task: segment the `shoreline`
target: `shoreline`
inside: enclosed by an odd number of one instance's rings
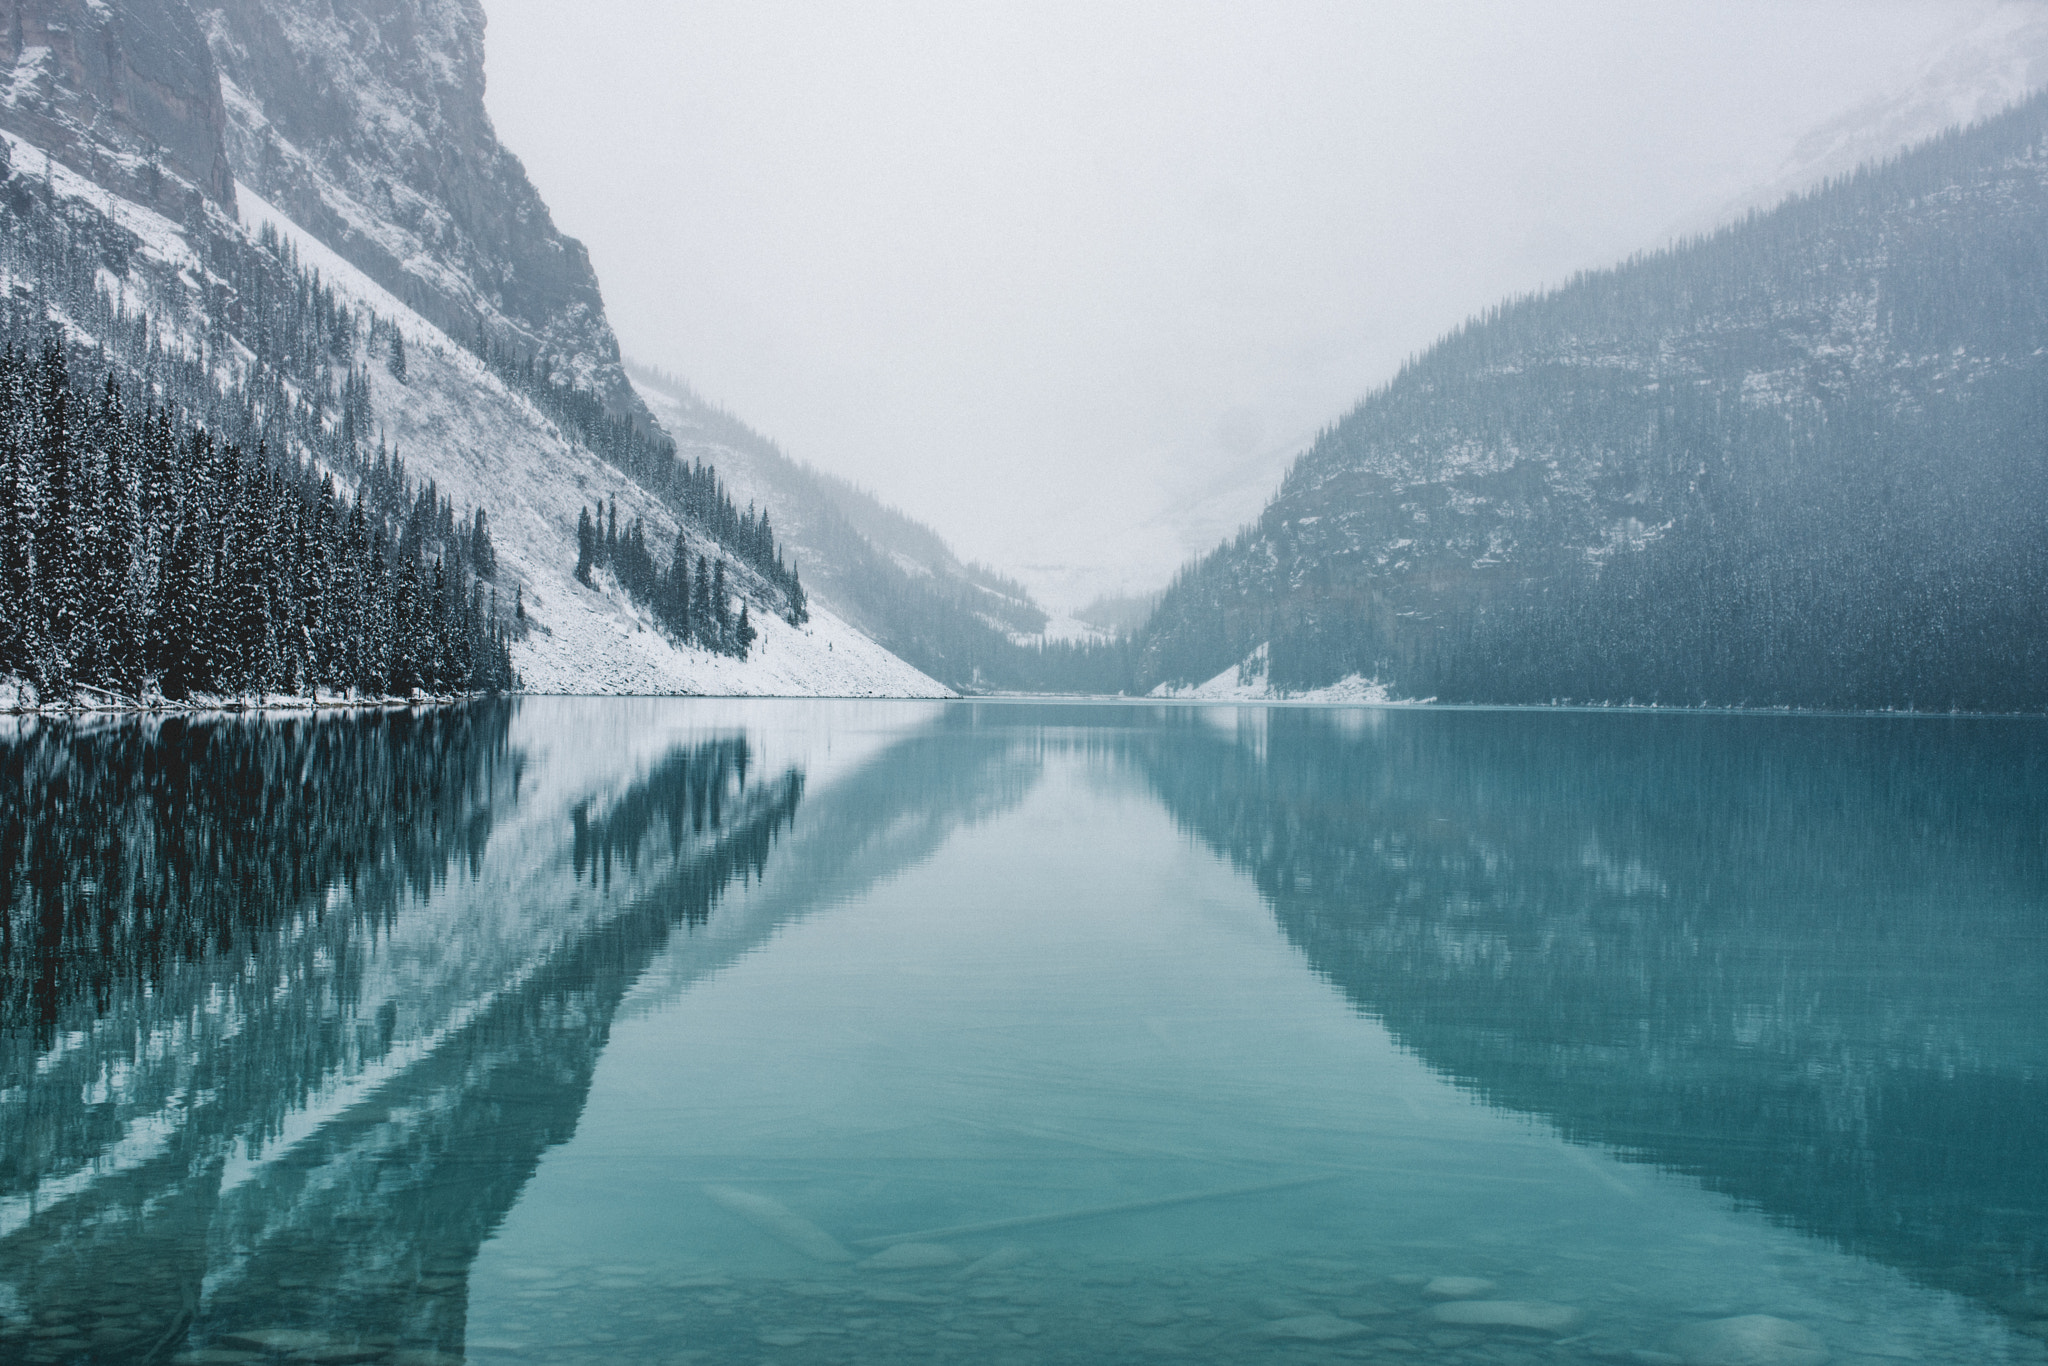
[[[455,705],[483,700],[492,694],[415,694],[408,697],[386,696],[345,698],[284,694],[229,697],[209,694],[182,700],[163,698],[137,699],[92,689],[81,690],[97,696],[78,695],[59,701],[23,702],[19,688],[0,690],[0,716],[48,718],[264,713],[281,711],[314,714],[332,712],[406,710]]]
[[[1219,708],[1265,708],[1297,710],[1460,712],[1464,711],[1689,716],[1927,720],[2048,720],[2048,712],[1925,711],[1900,709],[1864,710],[1822,708],[1620,703],[1449,703],[1433,700],[1341,700],[1306,697],[1216,698],[1001,692],[934,697],[867,694],[793,694],[512,692],[339,698],[283,694],[262,696],[134,699],[90,689],[98,698],[76,696],[63,702],[23,703],[17,688],[0,687],[0,717],[56,719],[284,713],[320,714],[410,710],[455,706],[487,700],[554,697],[751,701],[885,701],[1023,705],[1162,706],[1180,709]]]

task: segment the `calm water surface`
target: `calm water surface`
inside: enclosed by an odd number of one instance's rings
[[[328,720],[15,725],[0,743],[0,1361],[391,1363],[1309,1362],[1818,1364],[2048,1362],[2048,726],[2026,722],[1176,707],[535,699],[462,711]]]

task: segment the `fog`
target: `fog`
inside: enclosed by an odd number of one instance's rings
[[[1357,3],[677,3],[673,0],[488,0],[490,111],[566,229],[588,244],[626,353],[677,372],[803,459],[858,481],[943,532],[961,553],[1020,575],[1055,607],[1162,583],[1175,566],[1254,515],[1294,452],[1435,337],[1493,301],[1604,264],[1959,115],[2038,74],[2016,67],[2011,43],[2042,11],[1993,3]]]

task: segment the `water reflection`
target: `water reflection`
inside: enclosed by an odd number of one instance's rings
[[[428,894],[457,865],[476,870],[490,837],[492,804],[517,789],[517,767],[506,763],[507,706],[498,704],[455,710],[275,722],[178,718],[95,725],[27,720],[0,741],[0,1024],[10,1045],[47,1048],[58,1031],[78,1029],[140,993],[162,994],[183,966],[246,956],[258,937],[300,916],[319,920],[331,888],[350,892],[349,926],[390,913],[399,896]]]
[[[621,792],[580,799],[571,812],[522,810],[522,754],[508,743],[511,709],[494,707],[309,722],[229,721],[30,728],[0,749],[5,774],[7,1027],[0,1041],[0,1314],[10,1359],[134,1359],[227,1324],[348,1341],[461,1350],[464,1270],[547,1146],[569,1135],[616,1001],[675,925],[700,922],[722,888],[758,869],[803,797],[799,770],[751,782],[745,736],[720,736],[674,750]],[[633,874],[618,887],[575,889],[617,859]],[[515,848],[492,849],[492,831],[511,820]]]
[[[2033,1135],[2048,1096],[2048,744],[2032,726],[1779,719],[997,705],[889,708],[532,701],[412,716],[23,728],[0,742],[0,1360],[302,1360],[444,1366],[458,1359],[624,1360],[621,1321],[634,1317],[644,1360],[673,1360],[679,1314],[720,1359],[900,1359],[903,1350],[1081,1360],[1175,1347],[1215,1361],[1365,1350],[1462,1363],[1573,1360],[1572,1344],[1445,1331],[1429,1277],[1481,1274],[1590,1324],[1587,1350],[1648,1350],[1706,1300],[1820,1318],[1835,1342],[1984,1343],[1940,1295],[1872,1307],[1840,1265],[1798,1286],[1740,1266],[1707,1293],[1698,1272],[1809,1241],[1727,1212],[1697,1185],[2031,1324],[2041,1319],[2048,1171]],[[736,1181],[871,1251],[897,1234],[1202,1193],[1203,1201],[1124,1222],[1063,1222],[1029,1249],[967,1238],[920,1270],[815,1264],[703,1195]],[[1538,1116],[1572,1138],[1681,1175],[1664,1183],[1557,1144]],[[1482,1107],[1453,1096],[1299,965],[1306,965]],[[1929,1359],[2032,1360],[2002,1342]],[[962,1258],[1017,1254],[964,1291]],[[805,1305],[859,1308],[838,1333]]]
[[[2048,1318],[2048,1150],[2040,1141],[2048,1089],[2048,736],[2034,723],[1276,711],[1168,715],[1136,748],[1143,771],[1182,824],[1252,877],[1309,963],[1435,1068],[1498,1106],[1544,1115],[1570,1137],[1683,1173],[1796,1226],[2032,1321]]]

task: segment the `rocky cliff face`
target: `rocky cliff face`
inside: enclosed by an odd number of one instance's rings
[[[61,335],[92,374],[110,364],[130,397],[149,390],[225,440],[317,466],[347,496],[364,492],[388,450],[402,457],[405,477],[456,507],[488,513],[501,613],[516,621],[513,664],[530,691],[827,695],[943,695],[946,690],[825,610],[806,620],[752,563],[773,557],[739,535],[716,499],[684,497],[669,444],[627,382],[586,254],[558,232],[516,159],[498,144],[482,103],[484,13],[469,0],[13,0],[7,33],[14,68],[0,95],[0,320],[17,346]],[[674,637],[612,574],[576,578],[578,518],[602,499],[626,536],[640,522],[662,570],[678,546],[694,560],[719,563],[757,633],[745,659]]]
[[[194,7],[220,73],[226,109],[225,148],[235,176],[451,336],[469,345],[481,335],[513,356],[551,356],[558,374],[600,394],[613,413],[647,418],[622,371],[593,270],[582,245],[560,233],[518,159],[500,145],[484,105],[485,14],[478,0],[204,0]]]
[[[184,0],[131,0],[113,7],[100,0],[12,0],[6,35],[10,79],[0,89],[0,124],[92,180],[181,221],[192,218],[202,197],[232,211],[235,184],[224,146],[227,119],[220,83],[200,27]]]

